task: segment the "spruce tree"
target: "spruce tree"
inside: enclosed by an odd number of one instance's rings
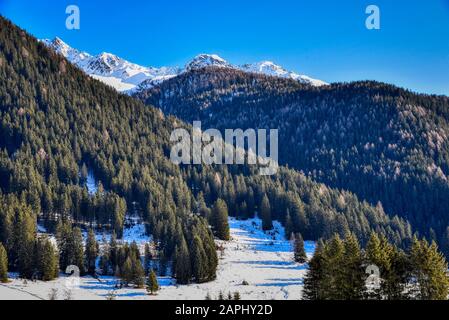
[[[132,262],[130,257],[128,256],[125,261],[123,265],[120,270],[119,275],[122,280],[126,286],[127,286],[134,281],[133,273],[133,267]]]
[[[226,241],[230,239],[230,235],[228,217],[228,209],[226,203],[222,199],[218,199],[215,203],[212,212],[213,225],[216,236],[220,239]]]
[[[8,282],[8,260],[7,253],[2,243],[0,243],[0,281],[1,283],[5,283]]]
[[[95,274],[96,265],[96,261],[98,256],[99,248],[99,246],[96,240],[94,231],[90,228],[88,234],[86,241],[85,252],[85,259],[87,271],[88,274],[93,275]]]
[[[305,251],[304,242],[301,234],[299,233],[297,233],[294,237],[294,258],[295,262],[302,263],[308,262],[307,261],[307,256]]]
[[[159,290],[159,286],[156,274],[154,271],[155,270],[151,270],[147,278],[146,285],[147,292],[152,295],[157,294],[155,293]]]
[[[147,274],[148,274],[148,270],[150,270],[150,265],[153,258],[152,255],[150,247],[151,246],[147,243],[145,243],[144,252],[144,262],[143,267],[146,273]]]
[[[174,268],[176,281],[180,284],[188,284],[190,281],[192,276],[191,267],[191,262],[189,252],[186,241],[183,236],[180,242],[180,244],[176,246],[175,263]]]
[[[322,282],[323,294],[326,299],[337,300],[341,300],[345,298],[344,290],[345,280],[345,275],[342,271],[344,268],[344,251],[345,253],[344,243],[338,235],[334,235],[334,237],[329,240],[326,246],[323,254],[325,258],[324,261],[324,266],[323,270],[324,278]]]
[[[59,258],[58,253],[56,249],[47,236],[42,236],[37,240],[36,247],[36,261],[35,263],[37,272],[39,279],[45,281],[49,281],[54,279],[58,277],[59,271]]]
[[[271,213],[271,209],[269,200],[266,194],[263,197],[260,207],[260,217],[262,221],[262,228],[265,232],[266,231],[273,229]]]
[[[85,273],[84,252],[84,247],[82,233],[80,228],[76,227],[73,230],[72,240],[73,242],[73,254],[72,258],[74,263],[72,264],[79,268],[81,275]]]
[[[361,300],[364,296],[366,287],[365,284],[366,275],[363,268],[363,258],[361,249],[358,241],[354,234],[348,234],[344,241],[343,268],[340,272],[344,277],[342,285],[342,298],[345,300]]]
[[[323,241],[319,240],[316,247],[314,254],[309,263],[309,270],[308,270],[304,280],[304,284],[303,299],[308,300],[321,300],[325,298],[323,290],[323,286],[325,267],[325,259],[324,255],[325,245]]]
[[[417,294],[416,298],[423,300],[446,300],[449,293],[449,280],[447,272],[448,268],[448,265],[443,255],[438,250],[438,248],[435,242],[429,243],[425,240],[420,240],[415,237],[411,249],[410,257],[414,275],[418,281]]]

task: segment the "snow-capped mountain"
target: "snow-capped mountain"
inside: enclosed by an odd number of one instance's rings
[[[213,66],[218,67],[225,67],[232,68],[232,65],[230,64],[222,58],[217,55],[213,54],[201,54],[197,56],[187,64],[185,68],[186,70],[199,69],[205,67]]]
[[[263,74],[267,75],[293,79],[299,81],[303,83],[307,83],[316,86],[320,86],[327,85],[327,83],[323,81],[311,78],[307,76],[298,74],[294,72],[289,71],[278,65],[277,65],[270,61],[265,61],[251,64],[246,64],[242,65],[239,69],[246,72],[250,72]]]
[[[150,88],[178,75],[182,73],[193,69],[197,69],[210,66],[237,69],[242,71],[269,75],[279,77],[292,79],[315,86],[320,86],[328,84],[320,80],[313,79],[307,76],[298,74],[287,70],[269,61],[267,61],[239,66],[233,65],[217,55],[213,54],[200,54],[186,64],[185,68],[171,67],[164,67],[158,68],[141,66],[123,59],[113,54],[104,52],[94,56],[88,53],[71,47],[59,38],[52,40],[45,39],[41,41],[49,47],[61,54],[88,74],[93,77],[113,87],[118,91],[130,93]]]

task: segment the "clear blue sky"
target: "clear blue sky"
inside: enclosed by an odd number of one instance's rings
[[[200,53],[216,53],[233,63],[255,62],[261,60],[271,60],[288,68],[329,82],[371,79],[392,83],[426,93],[449,94],[449,0],[410,1],[402,0],[313,0],[190,0],[131,0],[125,1],[89,0],[0,0],[0,13],[39,38],[51,38],[58,36],[71,45],[94,54],[104,51],[110,52],[136,63],[153,66],[174,65],[182,66],[187,60]],[[78,5],[81,12],[81,30],[71,32],[65,28],[65,7],[70,4]],[[381,8],[381,31],[370,31],[365,28],[365,8],[371,3]]]

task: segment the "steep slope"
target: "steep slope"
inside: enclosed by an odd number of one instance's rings
[[[279,128],[280,162],[302,171],[317,180],[335,187],[351,190],[374,205],[380,201],[386,213],[398,213],[407,219],[423,234],[438,241],[449,254],[449,181],[449,97],[420,95],[390,85],[373,82],[360,82],[319,87],[304,86],[292,80],[253,75],[237,71],[212,68],[207,68],[184,74],[136,96],[145,102],[157,106],[167,113],[175,115],[187,121],[202,120],[204,128]]]

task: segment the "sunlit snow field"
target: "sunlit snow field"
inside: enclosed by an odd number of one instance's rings
[[[198,299],[203,300],[208,293],[212,298],[216,298],[221,290],[225,294],[238,291],[243,299],[257,300],[268,299],[301,299],[303,280],[307,266],[303,264],[298,264],[293,261],[293,250],[290,242],[285,240],[283,227],[278,222],[274,222],[274,230],[267,233],[261,232],[261,221],[257,218],[241,222],[231,217],[229,221],[232,240],[228,242],[220,242],[225,248],[223,255],[219,252],[220,259],[217,274],[217,280],[209,283],[177,286],[171,277],[158,277],[161,288],[157,296],[147,296],[145,289],[126,288],[115,290],[117,279],[110,277],[101,277],[100,281],[90,277],[82,277],[78,285],[68,291],[67,278],[63,276],[53,282],[36,282],[13,279],[10,283],[0,286],[0,299],[48,299],[51,292],[56,288],[58,299],[64,299],[69,291],[72,299],[106,299],[113,291],[117,300],[126,299]],[[143,225],[135,225],[125,230],[124,241],[145,240]],[[311,257],[315,247],[315,243],[306,241],[305,246],[307,254]],[[248,285],[243,285],[244,280]]]

